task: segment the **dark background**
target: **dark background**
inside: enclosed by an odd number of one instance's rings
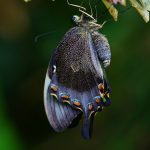
[[[78,9],[70,7],[66,4],[66,0],[57,0],[53,2],[50,0],[36,0],[26,3],[22,0],[4,0],[0,2],[0,150],[38,150],[63,149],[68,150],[72,149],[103,150],[150,150],[150,108],[149,110],[150,101],[150,23],[146,24],[134,9],[130,9],[119,16],[118,23],[111,20],[100,31],[106,35],[111,46],[112,58],[111,66],[107,70],[107,74],[112,90],[111,98],[112,100],[112,105],[96,116],[95,120],[93,137],[91,141],[86,141],[80,136],[81,124],[75,128],[71,129],[59,134],[54,132],[51,128],[48,122],[44,111],[43,102],[43,88],[46,71],[52,52],[67,30],[72,27],[71,16],[75,14],[79,14]],[[110,18],[105,8],[101,7],[102,3],[96,0],[92,3],[98,6],[98,15],[102,16],[99,20],[99,24]],[[47,32],[51,33],[47,36],[43,37],[36,42],[34,40],[35,36]],[[80,4],[81,0],[70,0],[74,3]],[[125,10],[126,8],[120,6],[120,10]],[[89,8],[88,4],[85,3],[85,7]]]

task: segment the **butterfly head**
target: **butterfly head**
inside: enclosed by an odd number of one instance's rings
[[[90,15],[90,17],[84,14],[84,15],[79,16],[75,15],[73,15],[72,20],[77,26],[84,27],[90,30],[90,29],[95,30],[93,29],[97,30],[103,27],[101,26],[103,25],[97,24],[97,19],[96,21],[93,17],[92,19]]]
[[[75,22],[77,25],[80,21],[81,23],[81,17],[77,16],[78,15],[73,15],[72,19],[74,23]]]

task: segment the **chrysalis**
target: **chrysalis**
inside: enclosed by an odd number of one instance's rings
[[[70,29],[64,36],[62,40],[57,47],[51,59],[47,72],[45,81],[44,94],[44,103],[47,116],[50,123],[53,129],[58,132],[61,132],[71,126],[74,121],[79,121],[81,114],[83,117],[83,121],[82,134],[85,139],[90,139],[92,130],[94,116],[96,112],[100,112],[104,107],[110,105],[109,93],[110,95],[110,88],[107,81],[105,76],[104,69],[105,68],[110,65],[111,56],[109,44],[105,36],[97,31],[103,27],[95,22],[96,21],[83,14],[80,16],[73,16],[73,21],[75,22],[76,26]]]

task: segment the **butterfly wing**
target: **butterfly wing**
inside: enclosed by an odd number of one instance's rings
[[[65,130],[77,116],[77,115],[81,113],[77,110],[72,109],[70,105],[58,102],[57,98],[53,95],[50,94],[50,88],[51,80],[48,75],[48,73],[47,73],[45,81],[44,92],[44,103],[45,109],[47,116],[48,119],[53,129],[58,132],[61,132]]]
[[[100,61],[99,61],[97,52],[90,33],[81,27],[74,27],[67,32],[62,40],[56,49],[55,53],[52,57],[51,62],[48,68],[47,77],[45,84],[45,107],[46,111],[49,121],[53,128],[57,131],[62,131],[67,128],[76,117],[83,112],[84,116],[83,126],[82,133],[85,138],[89,139],[91,135],[88,129],[92,127],[92,124],[89,125],[89,120],[90,116],[95,116],[91,114],[93,114],[101,109],[108,103],[109,99],[108,94],[109,94],[107,84],[105,80],[102,67]]]

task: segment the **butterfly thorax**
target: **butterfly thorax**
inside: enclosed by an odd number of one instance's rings
[[[73,19],[73,20],[76,24],[77,26],[82,27],[89,31],[89,32],[93,32],[98,30],[102,28],[102,27],[99,23],[98,25],[96,20],[89,19],[89,17],[86,17],[81,15],[80,17],[75,15],[74,15],[72,19]]]

